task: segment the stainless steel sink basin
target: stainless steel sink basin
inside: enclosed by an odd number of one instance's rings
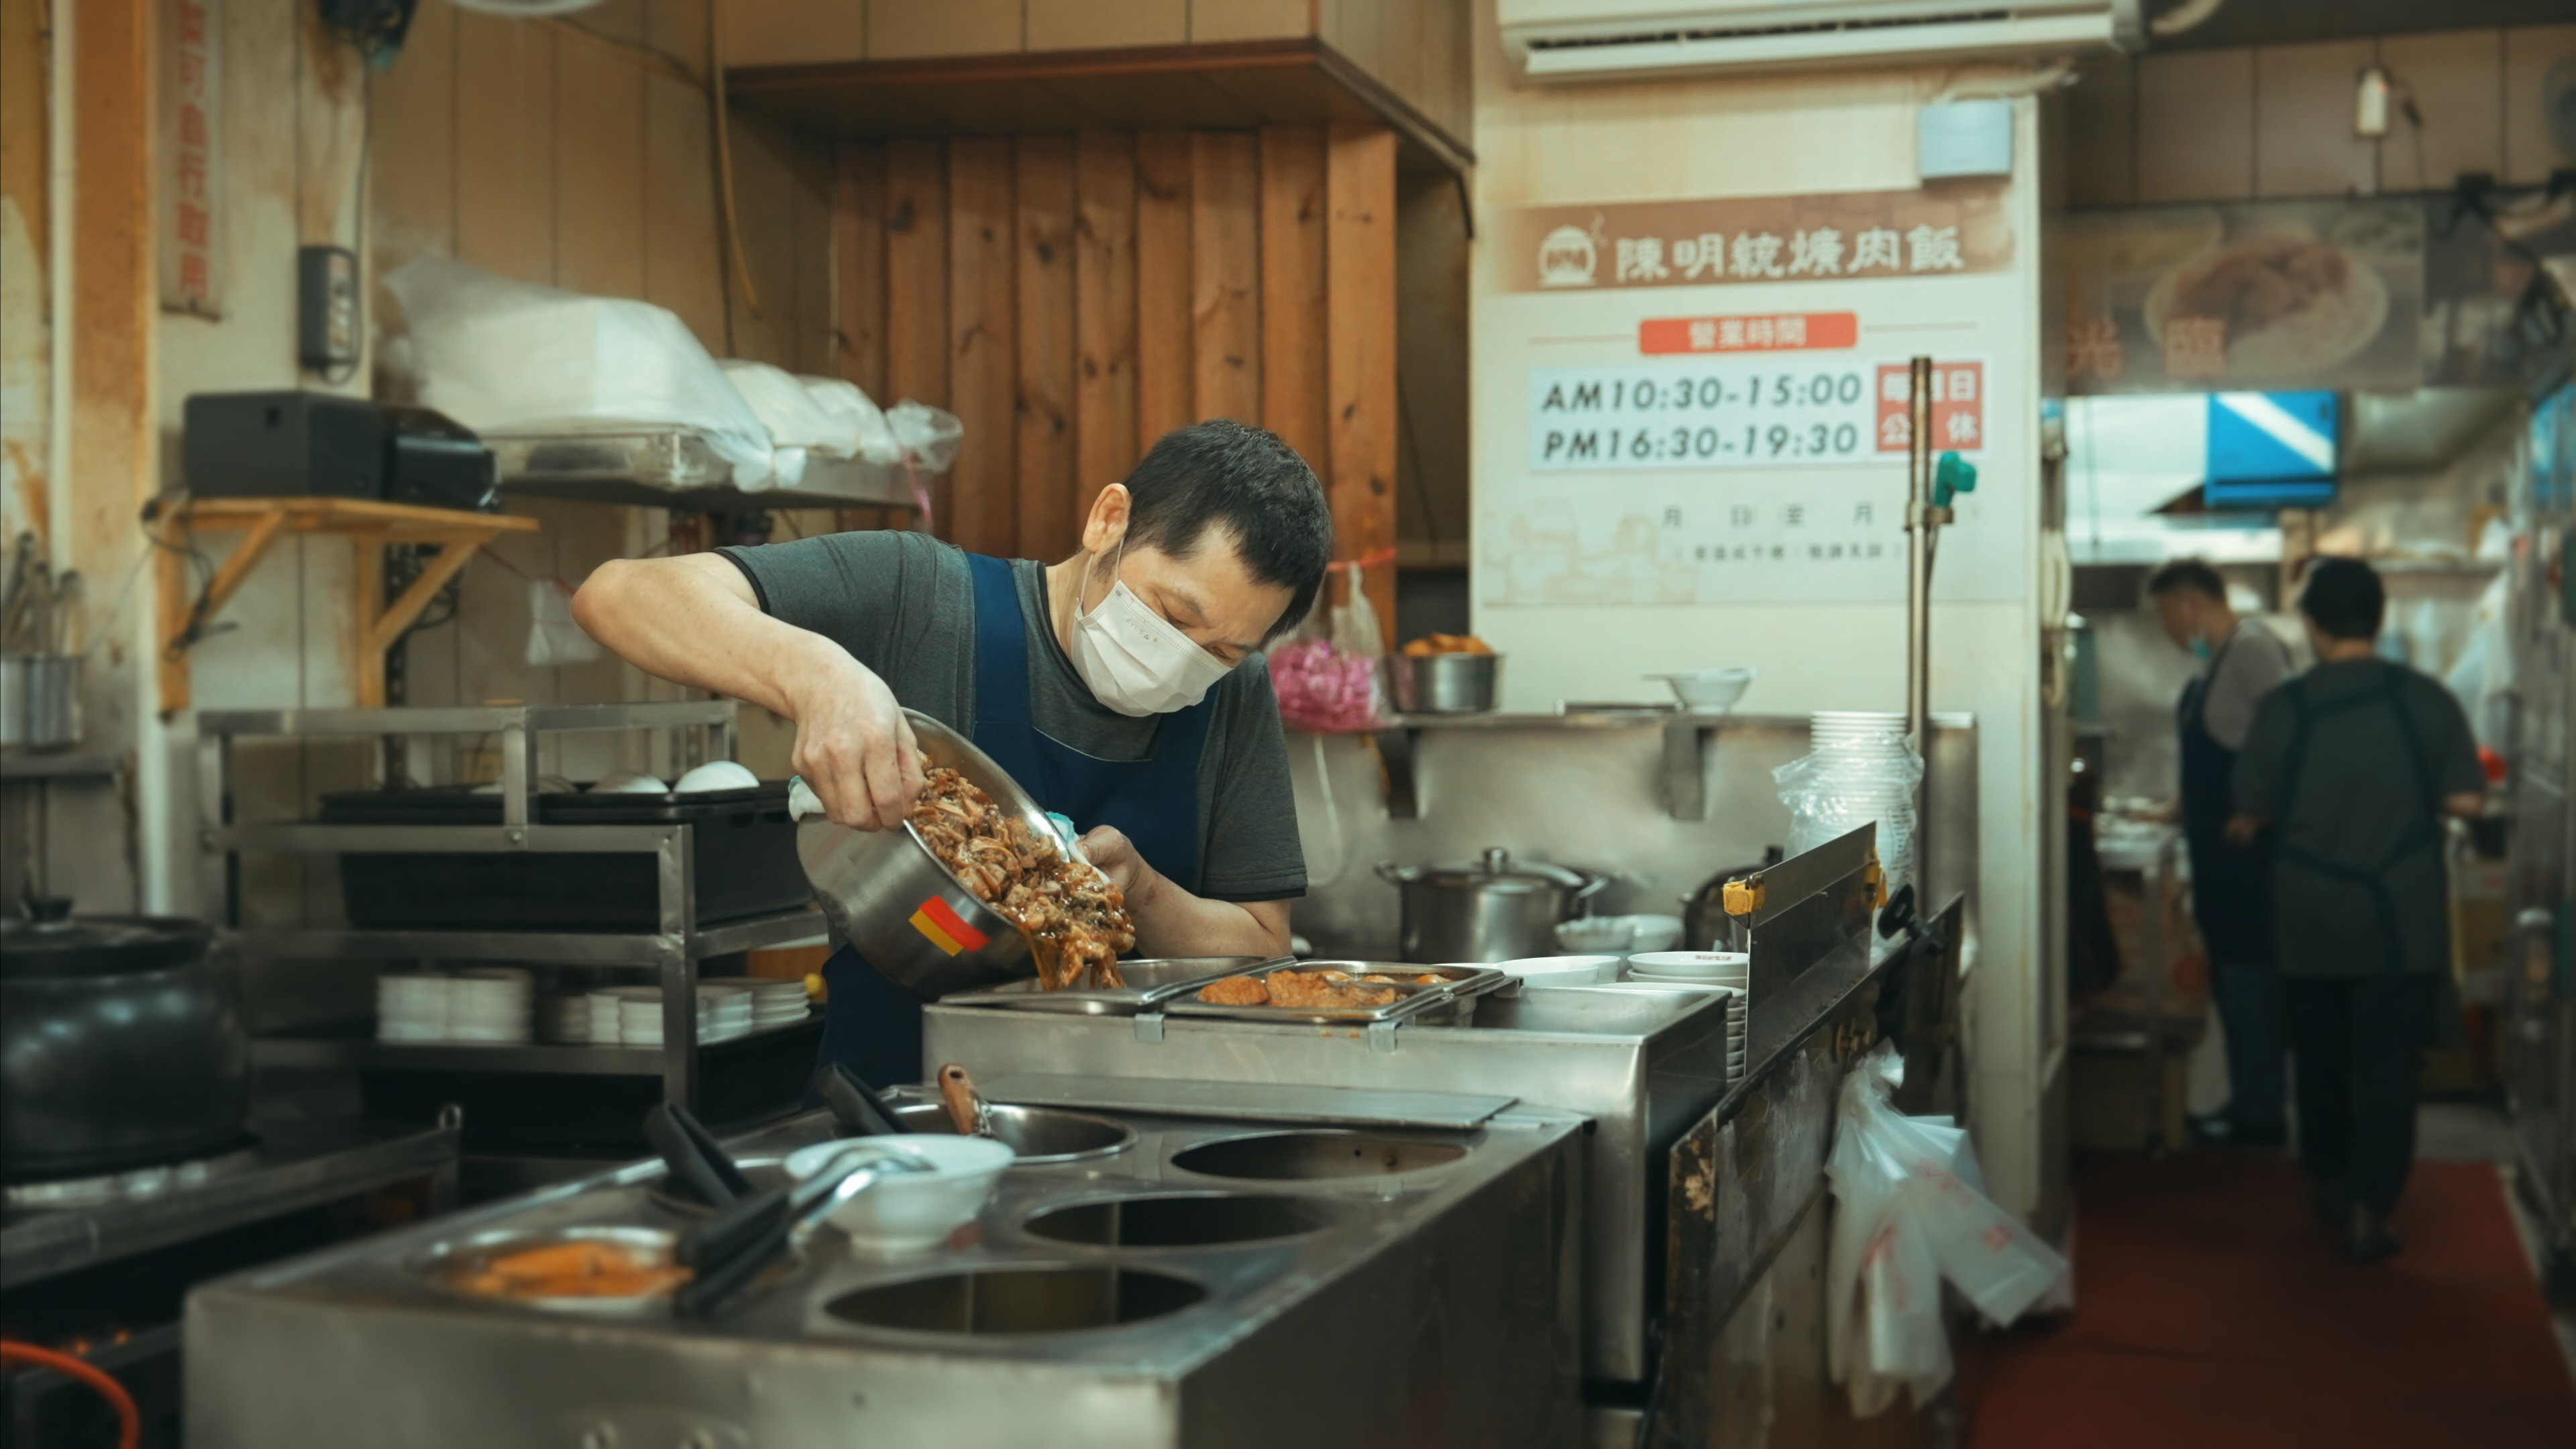
[[[1015,1149],[1017,1167],[1054,1166],[1108,1158],[1132,1148],[1137,1139],[1134,1130],[1110,1118],[1055,1108],[991,1105],[984,1116],[991,1136]],[[912,1132],[954,1134],[954,1127],[943,1105],[933,1102],[897,1102],[892,1107],[899,1124]]]
[[[1333,1220],[1327,1208],[1316,1200],[1259,1194],[1201,1193],[1133,1196],[1078,1203],[1045,1209],[1023,1220],[1022,1229],[1035,1237],[1090,1246],[1140,1248],[1187,1248],[1239,1244],[1296,1237],[1319,1230]]]
[[[1071,1265],[994,1268],[946,1273],[862,1289],[831,1300],[824,1309],[832,1317],[857,1325],[934,1334],[981,1336],[1065,1333],[1112,1328],[1167,1316],[1204,1301],[1207,1289],[1183,1277],[1141,1269]]]
[[[1291,1131],[1226,1138],[1188,1148],[1172,1157],[1174,1167],[1215,1177],[1258,1180],[1301,1180],[1402,1175],[1444,1167],[1467,1157],[1468,1147],[1451,1142],[1356,1131]]]

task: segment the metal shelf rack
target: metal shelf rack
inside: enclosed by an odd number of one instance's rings
[[[683,756],[694,761],[734,757],[736,705],[729,700],[665,703],[358,709],[205,711],[197,715],[203,899],[218,903],[218,929],[235,952],[272,958],[473,960],[651,970],[662,990],[664,1044],[656,1049],[577,1045],[386,1044],[353,1038],[271,1037],[254,1044],[262,1064],[430,1067],[441,1070],[660,1076],[665,1100],[697,1108],[703,1059],[797,1032],[790,1026],[702,1048],[697,1039],[696,992],[699,961],[818,935],[826,927],[812,907],[703,927],[695,920],[693,828],[686,823],[549,825],[537,820],[537,743],[545,734],[636,729],[681,731]],[[238,856],[245,852],[368,853],[633,853],[653,856],[659,893],[656,930],[636,933],[457,930],[244,929],[229,884]],[[358,737],[394,741],[407,758],[421,739],[497,736],[502,760],[501,824],[339,825],[235,822],[232,767],[235,741],[246,738]]]

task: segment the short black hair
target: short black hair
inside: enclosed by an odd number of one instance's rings
[[[2379,574],[2363,560],[2326,556],[2312,561],[2299,607],[2320,632],[2338,640],[2375,639],[2381,631],[2387,598]]]
[[[2221,603],[2227,600],[2227,588],[2224,580],[2212,566],[2200,559],[2184,559],[2168,563],[2154,573],[2147,584],[2149,597],[2159,597],[2178,590],[2189,589]]]
[[[1312,608],[1333,555],[1334,529],[1330,508],[1315,472],[1284,440],[1268,430],[1223,418],[1179,428],[1161,437],[1124,482],[1132,498],[1127,540],[1184,559],[1193,556],[1212,526],[1230,535],[1244,564],[1258,582],[1291,590],[1291,603],[1265,636],[1265,643],[1303,619]]]

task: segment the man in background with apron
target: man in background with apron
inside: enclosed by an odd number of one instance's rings
[[[2204,664],[2179,701],[2180,816],[2191,866],[2193,911],[2210,963],[2214,999],[2223,1031],[2230,1095],[2224,1110],[2193,1121],[2194,1136],[2203,1143],[2275,1148],[2287,1143],[2285,1059],[2277,1015],[2279,981],[2274,967],[2268,855],[2261,841],[2243,847],[2227,839],[2226,826],[2235,812],[2233,780],[2237,757],[2260,702],[2291,672],[2290,651],[2270,630],[2240,618],[2227,602],[2225,581],[2207,562],[2186,560],[2168,564],[2150,579],[2149,593],[2166,634]]]
[[[2429,1041],[2450,945],[2444,816],[2477,814],[2486,784],[2465,712],[2441,683],[2375,655],[2386,599],[2376,572],[2358,560],[2328,558],[2313,564],[2300,604],[2318,664],[2262,701],[2237,762],[2232,839],[2267,838],[2273,849],[2277,959],[2285,986],[2285,1029],[2296,1060],[2300,1153],[2313,1184],[2317,1211],[2340,1228],[2346,1255],[2362,1261],[2384,1258],[2400,1247],[2388,1220],[2412,1167],[2419,1049]]]
[[[1274,433],[1219,419],[1167,433],[1124,481],[1108,483],[1090,506],[1074,556],[1051,563],[975,556],[916,531],[857,531],[683,557],[603,564],[575,597],[575,617],[602,644],[652,675],[759,705],[796,723],[793,765],[836,822],[858,829],[901,829],[923,783],[907,706],[966,734],[1046,809],[1074,820],[1085,855],[1123,889],[1143,956],[1287,955],[1291,903],[1307,886],[1282,726],[1261,648],[1310,610],[1330,563],[1334,529],[1322,488],[1309,466]],[[842,945],[824,967],[830,994],[821,1055],[881,1087],[921,1080],[922,1002]]]

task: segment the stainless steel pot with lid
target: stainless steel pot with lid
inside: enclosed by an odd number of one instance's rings
[[[36,900],[0,919],[0,1174],[14,1182],[88,1176],[212,1155],[242,1145],[248,1108],[249,1052],[233,982],[211,951],[213,934],[203,923],[177,917],[74,917],[68,900]]]
[[[1027,939],[1018,927],[961,883],[907,822],[900,830],[857,831],[816,815],[798,824],[798,855],[834,935],[847,941],[883,975],[926,1000],[1033,975],[1037,967]],[[962,735],[919,711],[905,710],[918,744],[933,764],[953,768],[1047,840],[1062,839],[1044,810],[1000,766]]]
[[[1488,848],[1478,861],[1434,866],[1408,866],[1382,861],[1375,869],[1380,878],[1398,886],[1402,896],[1400,959],[1411,962],[1490,962],[1557,954],[1554,926],[1578,914],[1586,902],[1608,882],[1609,876],[1552,863],[1516,860],[1506,848]]]

